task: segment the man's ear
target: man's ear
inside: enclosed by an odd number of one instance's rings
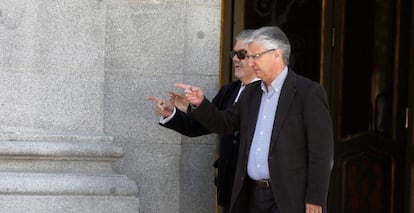
[[[281,53],[280,49],[275,49],[277,50],[273,51],[272,56],[274,59],[275,60],[280,59],[281,55]]]
[[[280,49],[276,49],[274,52],[273,56],[276,58],[277,57],[281,57],[282,53]]]

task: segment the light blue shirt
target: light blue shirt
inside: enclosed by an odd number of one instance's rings
[[[252,143],[249,154],[248,163],[248,174],[251,179],[255,180],[270,179],[269,169],[268,164],[268,155],[270,146],[270,142],[272,133],[275,116],[282,87],[287,75],[288,70],[286,66],[283,71],[273,80],[270,86],[266,90],[266,85],[262,82],[261,86],[262,94],[259,113],[257,119],[256,127]]]

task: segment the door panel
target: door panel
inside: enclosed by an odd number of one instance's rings
[[[411,45],[406,45],[408,54],[401,54],[406,55],[406,59],[408,66],[408,76],[407,74],[408,82],[408,106],[406,110],[406,115],[405,124],[407,131],[408,135],[407,146],[406,151],[407,149],[407,172],[406,183],[407,183],[405,200],[406,208],[410,210],[406,211],[412,213],[414,212],[414,59],[414,4],[411,0],[411,5],[403,5],[403,8],[407,8],[408,11],[402,10],[407,13],[408,19],[408,39],[407,43]]]
[[[399,1],[389,0],[369,0],[365,1],[353,0],[338,1],[335,8],[337,16],[334,27],[336,32],[335,38],[336,44],[333,48],[334,62],[333,67],[340,71],[332,74],[333,82],[338,82],[331,94],[338,100],[333,106],[335,113],[334,121],[336,129],[335,162],[332,192],[335,197],[330,200],[330,212],[352,212],[356,213],[375,212],[403,212],[403,197],[404,164],[405,158],[403,149],[405,142],[400,119],[402,115],[401,110],[405,107],[403,102],[399,101],[406,93],[399,87],[407,80],[400,78],[401,72],[407,72],[398,69],[399,39],[400,34],[399,25]]]
[[[341,146],[339,151],[337,151],[335,173],[337,173],[337,177],[336,181],[337,191],[336,209],[331,212],[339,212],[343,213],[352,212],[358,213],[361,212],[374,212],[379,213],[384,212],[393,212],[394,204],[393,194],[396,192],[395,185],[395,176],[397,168],[397,161],[396,157],[398,152],[389,145],[390,141],[383,137],[379,136],[374,133],[369,132],[349,138],[340,142],[347,144]]]

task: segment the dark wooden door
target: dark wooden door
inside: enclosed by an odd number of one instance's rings
[[[403,43],[401,52],[403,57],[402,65],[402,69],[408,70],[408,75],[406,75],[408,81],[407,86],[408,90],[406,114],[405,125],[407,133],[406,162],[404,201],[404,206],[405,212],[414,213],[414,4],[411,0],[411,5],[407,2],[408,3],[403,2],[401,8],[403,8],[401,12],[403,17],[408,17],[403,19],[402,26],[403,35],[408,35],[402,38],[402,43]]]
[[[414,7],[410,0],[339,0],[335,1],[321,0],[264,0],[240,1],[232,0],[231,5],[229,26],[235,34],[241,29],[256,28],[266,25],[275,25],[281,27],[286,33],[292,43],[292,67],[296,72],[323,84],[329,95],[335,133],[335,161],[328,201],[329,213],[410,213],[414,212],[414,144],[413,130],[414,108],[414,21],[413,15]],[[223,74],[231,75],[231,71]]]
[[[330,32],[332,36],[331,49],[326,51],[331,51],[331,64],[326,64],[330,70],[330,95],[336,133],[335,159],[329,204],[330,212],[345,213],[351,212],[356,213],[376,212],[374,213],[409,212],[404,207],[406,194],[404,190],[407,186],[406,161],[406,148],[408,134],[406,124],[408,70],[404,63],[406,55],[402,55],[404,46],[409,44],[404,39],[405,33],[402,8],[403,2],[399,0],[368,0],[364,1],[354,0],[338,0],[332,6]]]

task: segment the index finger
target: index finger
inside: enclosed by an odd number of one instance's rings
[[[183,96],[182,95],[176,92],[172,91],[168,91],[169,95],[179,96]]]
[[[158,102],[161,102],[162,99],[158,97],[154,96],[149,96],[148,95],[147,100]]]
[[[178,88],[185,89],[191,87],[191,86],[186,84],[180,83],[175,83],[174,86]]]

